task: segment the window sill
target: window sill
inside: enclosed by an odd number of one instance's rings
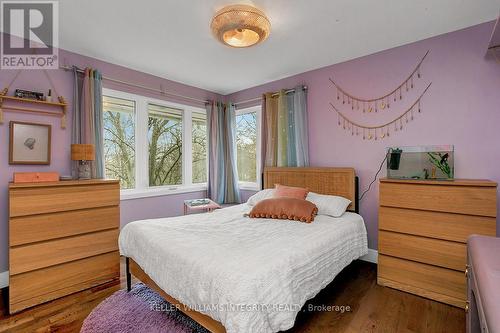
[[[120,190],[120,200],[130,200],[144,198],[152,197],[173,195],[185,193],[198,192],[207,190],[207,184],[199,184],[195,185],[189,186],[165,187],[151,188],[144,189],[140,189]]]
[[[239,182],[239,189],[242,190],[260,191],[261,190],[260,186],[256,183],[248,182]]]

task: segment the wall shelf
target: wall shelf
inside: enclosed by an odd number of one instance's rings
[[[27,103],[41,104],[44,105],[61,106],[66,106],[66,104],[65,103],[57,102],[52,102],[37,100],[35,99],[21,98],[13,96],[10,96],[0,95],[0,98],[5,100],[9,100]]]
[[[3,124],[3,112],[10,112],[29,113],[46,115],[51,116],[61,117],[61,128],[64,129],[66,128],[67,111],[67,104],[64,98],[61,96],[58,97],[58,102],[54,102],[42,101],[34,99],[23,98],[12,96],[7,96],[8,89],[4,89],[4,90],[0,92],[0,124]],[[25,106],[30,104],[38,105],[55,108],[55,111],[37,109]],[[14,105],[6,105],[3,103],[7,101]],[[21,106],[14,106],[18,104]]]

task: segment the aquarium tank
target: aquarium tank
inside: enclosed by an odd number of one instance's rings
[[[394,179],[404,179],[423,180],[427,179],[434,180],[452,180],[454,177],[454,145],[434,145],[432,146],[387,147],[387,177]]]

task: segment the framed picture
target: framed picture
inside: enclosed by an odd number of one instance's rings
[[[10,132],[9,157],[9,164],[49,165],[51,157],[51,125],[31,123],[11,121],[9,126]]]

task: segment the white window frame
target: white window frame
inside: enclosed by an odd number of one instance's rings
[[[135,102],[135,108],[134,112],[135,120],[135,188],[131,189],[122,189],[120,197],[124,200],[192,192],[203,191],[207,191],[207,183],[192,183],[192,116],[193,112],[207,114],[205,109],[187,105],[180,104],[136,94],[105,88],[103,88],[103,96],[115,97],[130,100]],[[182,110],[182,126],[183,130],[182,143],[182,184],[177,185],[149,186],[148,145],[148,104],[153,104]],[[207,174],[208,172],[208,156],[207,158]]]
[[[198,108],[193,108],[191,111],[191,117],[189,133],[191,133],[189,143],[190,147],[189,152],[190,152],[190,156],[189,163],[190,163],[189,170],[190,175],[191,183],[194,186],[201,185],[199,186],[204,186],[205,190],[209,189],[208,188],[208,180],[209,168],[208,149],[209,149],[208,145],[209,141],[208,138],[208,133],[206,143],[207,144],[206,151],[207,155],[206,156],[206,173],[207,182],[199,183],[193,183],[192,180],[192,169],[193,171],[192,164],[193,159],[192,152],[192,145],[193,141],[192,136],[193,135],[192,128],[193,121],[192,114],[195,113],[200,113],[205,115],[205,119],[207,128],[208,130],[208,117],[206,109]]]
[[[249,108],[236,109],[235,114],[236,116],[255,112],[256,114],[257,129],[256,133],[257,137],[256,152],[256,172],[257,178],[256,182],[239,181],[239,188],[245,190],[261,190],[262,179],[261,160],[261,126],[262,108],[260,104],[256,106],[248,107]],[[235,151],[237,155],[237,148]]]

